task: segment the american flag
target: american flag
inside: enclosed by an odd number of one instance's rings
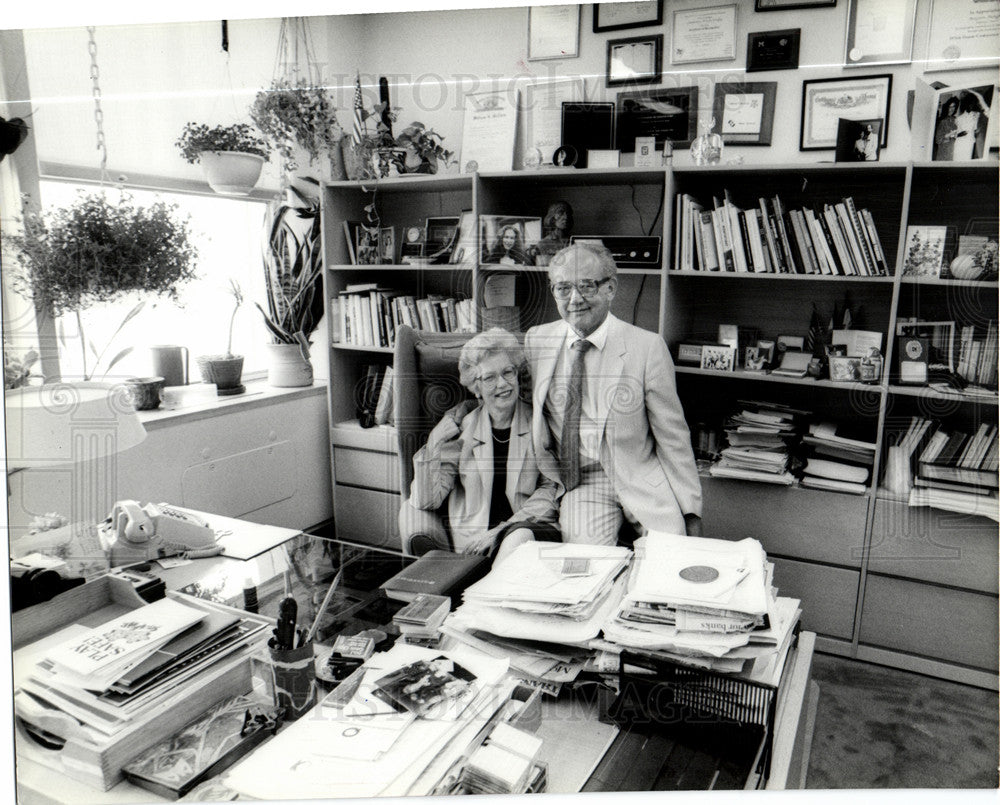
[[[359,73],[356,78],[356,83],[353,106],[354,110],[352,136],[352,140],[356,146],[360,146],[362,142],[363,125],[362,114],[363,105]]]

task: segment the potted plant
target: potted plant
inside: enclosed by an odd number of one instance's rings
[[[336,107],[331,96],[324,88],[310,85],[303,81],[280,78],[274,81],[269,89],[258,92],[250,110],[250,117],[266,139],[282,156],[284,169],[290,173],[299,167],[295,151],[296,145],[308,154],[310,166],[325,154],[330,161],[332,178],[343,178],[340,143],[343,136],[343,131],[336,117]]]
[[[263,253],[267,298],[267,310],[256,304],[274,341],[268,347],[270,363],[268,377],[270,385],[282,387],[307,386],[312,384],[313,376],[309,353],[309,338],[316,328],[323,314],[321,225],[318,199],[310,199],[292,184],[284,201],[272,204],[269,216]]]
[[[26,211],[23,217],[23,234],[6,234],[2,243],[13,259],[12,281],[14,290],[54,316],[75,314],[82,355],[83,380],[90,380],[102,364],[108,348],[127,323],[143,309],[144,299],[128,312],[102,351],[86,338],[80,312],[95,304],[115,301],[133,292],[177,298],[177,286],[195,276],[196,249],[192,243],[189,220],[178,216],[176,206],[160,202],[145,207],[137,206],[128,194],[114,204],[102,194],[81,194],[72,205],[44,212]],[[104,375],[132,350],[131,346],[117,353],[104,367]],[[67,342],[60,323],[60,343]]]
[[[199,356],[196,360],[204,381],[214,383],[220,396],[229,396],[242,393],[246,390],[241,381],[244,356],[233,354],[232,349],[233,332],[236,315],[244,300],[240,286],[234,279],[230,279],[230,293],[234,300],[234,307],[230,317],[226,352],[222,354]]]
[[[187,161],[192,164],[201,163],[209,184],[215,192],[224,195],[244,196],[249,194],[258,181],[263,165],[270,155],[270,149],[266,142],[254,133],[250,126],[244,123],[209,128],[206,124],[188,122],[176,144]]]
[[[396,138],[396,143],[406,150],[405,167],[407,173],[423,173],[436,174],[441,164],[446,165],[450,162],[454,152],[444,148],[441,142],[444,138],[431,129],[427,129],[423,123],[415,121],[408,125]]]

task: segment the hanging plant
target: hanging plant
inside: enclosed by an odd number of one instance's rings
[[[164,296],[176,301],[178,286],[194,277],[197,251],[192,242],[189,218],[179,217],[177,206],[159,202],[145,207],[136,205],[131,196],[124,194],[119,202],[111,203],[103,194],[80,194],[72,205],[44,212],[26,211],[23,217],[23,234],[4,235],[4,247],[13,259],[12,286],[17,293],[49,309],[52,315],[76,314],[84,355],[84,379],[90,379],[107,348],[100,351],[84,337],[80,312],[94,305],[114,301],[134,292]],[[142,309],[143,301],[127,315],[115,334]],[[87,368],[87,346],[96,360],[91,370]],[[130,349],[115,356],[106,371],[127,354]]]
[[[211,128],[207,125],[188,122],[176,144],[187,162],[194,164],[200,161],[202,152],[211,151],[244,153],[257,155],[267,160],[270,155],[270,149],[267,143],[253,132],[249,124],[243,123],[226,126],[216,126]]]
[[[270,88],[257,93],[250,111],[250,117],[269,143],[282,155],[285,171],[294,171],[299,167],[293,150],[296,144],[308,154],[312,165],[324,152],[331,153],[343,137],[343,131],[336,117],[336,107],[331,96],[324,88],[310,85],[304,81],[279,78],[273,81]]]

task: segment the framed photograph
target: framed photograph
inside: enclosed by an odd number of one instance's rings
[[[830,380],[834,382],[852,382],[860,380],[861,376],[861,368],[862,357],[858,356],[843,356],[829,355]]]
[[[836,149],[839,119],[881,119],[885,122],[881,131],[880,147],[884,148],[887,143],[892,81],[890,73],[853,78],[818,79],[803,81],[800,139],[799,151]]]
[[[883,123],[883,119],[857,120],[843,119],[839,119],[835,159],[836,162],[857,162],[878,161],[880,149],[879,145],[880,133]]]
[[[651,136],[655,138],[656,148],[661,149],[666,141],[670,141],[674,149],[689,147],[697,132],[698,102],[698,90],[696,86],[672,89],[657,89],[633,92],[618,92],[617,105],[616,147],[623,152],[634,152],[636,137]]]
[[[701,365],[702,353],[704,345],[700,343],[682,343],[678,345],[677,359],[677,363],[686,364]]]
[[[394,264],[396,252],[395,233],[395,228],[391,226],[387,227],[380,227],[379,232],[379,259],[382,264]]]
[[[951,70],[966,69],[997,65],[1000,59],[996,44],[1000,37],[1000,0],[932,0],[924,71]]]
[[[678,64],[712,61],[730,61],[736,59],[736,24],[737,6],[734,4],[714,7],[674,10],[671,38],[671,63]]]
[[[629,2],[594,4],[593,9],[593,33],[601,33],[636,28],[658,26],[663,23],[663,0],[651,0],[647,2]]]
[[[807,9],[814,8],[835,7],[838,0],[755,0],[755,5],[754,9],[756,12],[779,11],[794,9]]]
[[[442,217],[430,217],[425,220],[424,255],[432,264],[448,263],[455,246],[460,218],[456,216],[446,216]]]
[[[575,58],[579,55],[580,7],[576,5],[557,5],[553,6],[533,6],[528,8],[528,60],[533,61],[554,59]]]
[[[776,70],[797,69],[799,65],[799,55],[801,35],[801,28],[764,32],[748,33],[746,71],[753,72]]]
[[[876,64],[909,63],[912,57],[912,47],[917,0],[848,0],[844,64],[848,66],[868,66]]]
[[[481,263],[505,265],[534,265],[535,246],[541,240],[542,228],[541,218],[524,216],[480,215],[480,231]]]
[[[989,131],[995,120],[996,87],[990,84],[971,87],[950,87],[937,92],[932,141],[930,145],[931,161],[956,161],[986,159],[989,153]]]
[[[663,34],[607,41],[606,82],[607,87],[637,84],[648,84],[659,83],[661,77],[662,61]]]
[[[730,372],[735,370],[735,363],[736,347],[728,345],[708,344],[704,344],[702,350],[700,368],[715,371],[721,371]]]
[[[355,252],[358,265],[376,265],[380,263],[380,228],[367,226],[362,224],[355,231]]]
[[[713,117],[725,144],[754,145],[766,146],[771,144],[777,86],[777,82],[758,82],[754,83],[717,83],[714,90]]]

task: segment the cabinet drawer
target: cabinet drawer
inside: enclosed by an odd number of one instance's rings
[[[998,624],[997,597],[885,577],[873,574],[868,576],[863,606],[859,640],[867,644],[914,653],[994,671],[998,670]]]
[[[781,596],[801,599],[801,628],[818,633],[848,640],[852,639],[859,581],[859,572],[781,559],[773,559],[775,566],[774,583]]]
[[[896,575],[994,594],[998,592],[997,552],[998,546],[997,524],[989,519],[926,508],[917,508],[895,501],[877,500],[876,505],[869,563],[869,569],[874,572]]]
[[[348,484],[395,493],[399,492],[399,460],[397,455],[393,454],[341,447],[334,445],[334,476],[337,484]]]
[[[863,496],[785,487],[727,479],[703,478],[703,524],[705,537],[733,539],[752,537],[760,541],[768,554],[778,554],[822,562],[860,568],[868,498]]]
[[[396,551],[402,550],[398,533],[398,516],[400,501],[398,495],[352,487],[336,486],[334,500],[334,510],[336,534],[338,538]]]

